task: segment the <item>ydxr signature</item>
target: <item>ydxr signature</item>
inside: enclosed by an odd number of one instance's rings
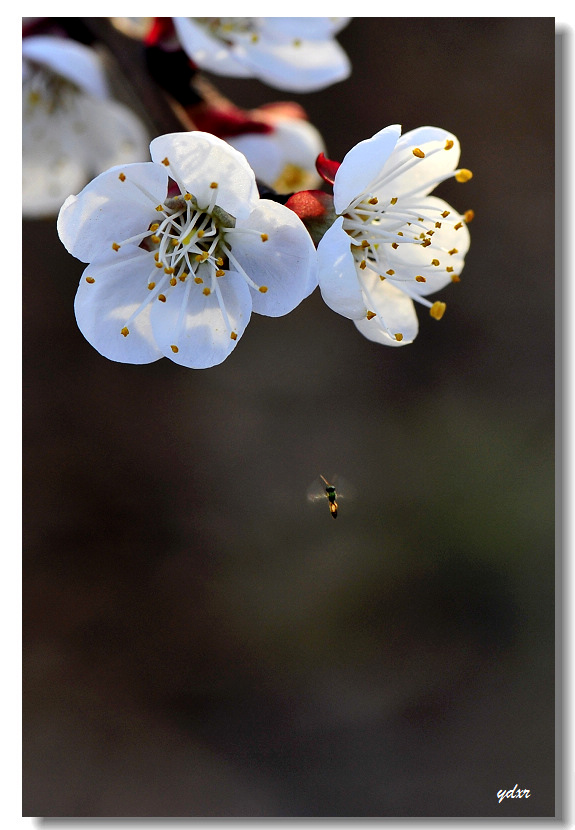
[[[523,789],[525,790],[518,789],[517,783],[513,789],[514,790],[499,790],[496,794],[500,804],[504,798],[523,798],[521,797],[530,798],[530,789]]]

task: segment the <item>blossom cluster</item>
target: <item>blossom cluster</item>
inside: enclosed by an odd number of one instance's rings
[[[353,321],[359,332],[373,342],[396,347],[412,343],[418,332],[417,303],[438,321],[445,314],[446,302],[429,297],[459,279],[469,246],[472,211],[459,212],[432,192],[444,180],[469,181],[472,172],[459,166],[460,148],[456,135],[429,125],[403,132],[400,125],[389,125],[351,149],[340,163],[326,158],[324,140],[298,104],[281,102],[246,111],[219,96],[200,95],[202,70],[239,77],[253,77],[283,90],[311,91],[345,79],[350,73],[349,60],[335,38],[350,18],[143,18],[137,28],[160,69],[155,80],[177,99],[189,122],[180,131],[157,135],[146,150],[145,128],[123,105],[110,99],[101,61],[95,50],[65,38],[38,35],[24,38],[24,213],[39,217],[58,207],[57,231],[68,252],[86,264],[76,296],[75,311],[79,328],[94,348],[111,360],[141,364],[164,357],[189,368],[207,368],[223,362],[238,344],[253,313],[275,317],[290,313],[318,287],[327,307]]]

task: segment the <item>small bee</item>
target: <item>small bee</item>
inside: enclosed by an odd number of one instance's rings
[[[317,502],[327,498],[330,513],[333,518],[337,518],[338,512],[338,500],[341,496],[341,494],[338,496],[335,485],[328,482],[326,478],[320,474],[321,484],[316,480],[308,490],[308,500],[312,502]]]

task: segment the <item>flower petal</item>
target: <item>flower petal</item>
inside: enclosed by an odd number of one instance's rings
[[[155,342],[150,322],[150,302],[129,324],[129,335],[123,336],[122,330],[131,316],[148,297],[147,283],[150,271],[151,255],[138,249],[133,255],[112,260],[111,258],[87,266],[81,279],[75,300],[75,311],[77,323],[85,338],[103,355],[111,360],[128,363],[141,364],[152,362],[163,356]]]
[[[332,37],[349,23],[351,17],[270,17],[268,18],[260,18],[260,26],[261,36],[269,36],[279,41],[283,41],[306,38],[304,40],[322,40]]]
[[[71,82],[84,91],[97,98],[108,98],[108,92],[106,80],[100,59],[94,50],[75,41],[69,39],[46,35],[37,35],[24,38],[22,42],[22,55],[24,59],[41,65]]]
[[[317,250],[319,270],[319,284],[322,296],[327,305],[334,311],[351,319],[359,319],[366,316],[367,310],[357,275],[356,267],[350,244],[350,237],[342,228],[343,220],[340,216],[333,224],[324,235],[320,242]]]
[[[392,156],[401,133],[401,125],[391,125],[381,130],[371,138],[360,142],[349,151],[344,158],[336,174],[333,191],[334,195],[334,206],[337,213],[342,214],[351,203],[360,195],[369,193],[373,182],[377,180],[388,159]]]
[[[265,293],[252,289],[253,311],[268,316],[281,316],[290,312],[317,287],[317,259],[315,247],[305,227],[297,215],[287,207],[272,201],[261,199],[247,221],[238,223],[235,230],[226,235],[226,242],[232,245],[232,252],[247,275],[258,285],[268,289]]]
[[[249,67],[252,73],[262,81],[279,89],[295,92],[310,92],[322,89],[329,85],[343,80],[349,76],[351,70],[350,61],[341,46],[335,40],[317,41],[307,41],[303,40],[296,45],[292,42],[288,43],[273,43],[260,38],[256,43],[242,47],[241,59],[245,66]]]
[[[178,364],[195,369],[207,368],[223,362],[236,346],[250,319],[252,303],[250,290],[240,274],[230,271],[221,278],[217,278],[225,315],[216,291],[205,294],[207,282],[203,286],[192,283],[180,284],[168,297],[166,303],[155,303],[152,310],[152,326],[157,343],[165,355]],[[231,337],[230,327],[236,335],[235,339]]]
[[[364,318],[354,321],[359,331],[370,340],[386,345],[396,346],[409,344],[414,340],[418,332],[418,321],[413,302],[408,296],[397,288],[390,284],[388,280],[381,281],[378,276],[367,268],[362,277],[370,296],[370,303],[375,306],[372,310],[377,315],[370,319]],[[401,335],[401,339],[396,339],[395,334]]]
[[[117,166],[99,175],[77,195],[68,197],[62,206],[58,217],[57,228],[61,240],[69,252],[82,261],[87,262],[93,261],[106,253],[114,243],[121,244],[123,240],[145,231],[153,220],[159,215],[154,206],[162,203],[167,193],[168,174],[164,167],[148,162]]]
[[[448,131],[433,127],[422,127],[404,134],[398,141],[393,154],[386,164],[376,182],[372,182],[373,193],[383,202],[395,197],[399,198],[425,196],[441,181],[454,172],[459,161],[460,147],[457,137]],[[413,150],[421,151],[425,157],[415,156]]]
[[[142,162],[149,157],[149,138],[143,123],[129,108],[113,100],[99,101],[83,96],[79,100],[74,122],[74,144],[85,160],[87,169],[90,175],[97,175],[106,170],[121,164]]]
[[[231,77],[250,77],[252,74],[233,53],[228,46],[218,39],[210,35],[205,28],[190,18],[184,17],[174,17],[173,21],[182,47],[186,53],[197,65],[210,72]]]
[[[236,218],[246,218],[257,202],[259,196],[254,174],[244,156],[225,141],[211,134],[198,131],[184,133],[174,133],[160,136],[151,142],[150,150],[153,161],[162,164],[166,158],[169,163],[167,168],[175,180],[182,184],[195,198],[200,208],[207,208],[214,196],[212,184],[217,183],[216,204]]]

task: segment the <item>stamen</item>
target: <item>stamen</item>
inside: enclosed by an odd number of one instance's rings
[[[430,314],[434,319],[439,320],[442,318],[446,309],[446,304],[439,301],[433,303],[430,309]]]
[[[473,175],[471,170],[463,168],[458,171],[454,174],[454,178],[460,183],[464,183],[470,180]]]

